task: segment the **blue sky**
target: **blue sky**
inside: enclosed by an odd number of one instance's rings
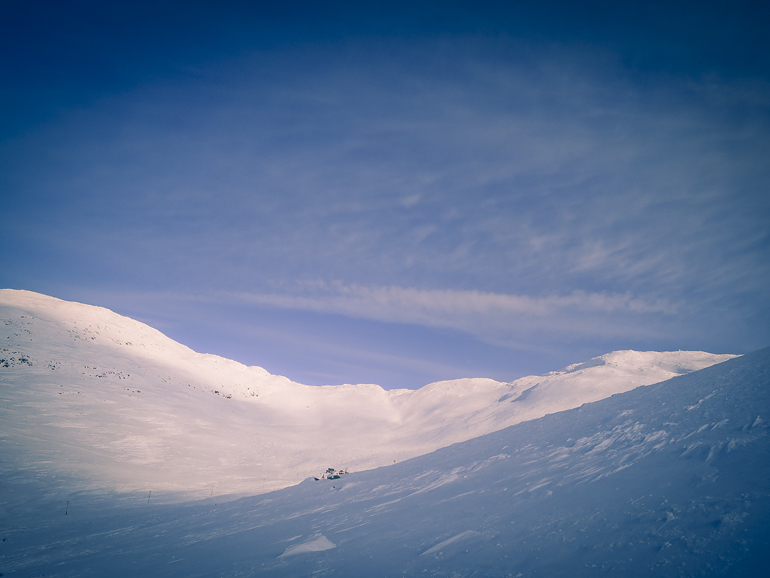
[[[199,351],[217,353],[309,384],[372,382],[388,387],[417,387],[434,380],[480,375],[503,380],[551,370],[616,349],[697,349],[741,354],[770,344],[770,44],[764,30],[769,12],[750,3],[647,3],[620,7],[611,2],[471,3],[288,3],[7,2],[0,8],[0,195],[4,209],[0,285],[100,305],[141,320]]]

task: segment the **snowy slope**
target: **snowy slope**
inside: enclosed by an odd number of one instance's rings
[[[8,576],[164,576],[173,577],[258,576],[274,577],[315,576],[353,577],[426,576],[543,576],[712,576],[753,577],[767,575],[770,539],[770,348],[711,367],[567,411],[522,423],[391,466],[347,475],[338,480],[308,481],[277,492],[223,503],[158,504],[144,496],[73,494],[35,496],[22,483],[6,485],[6,494],[17,492],[17,500],[5,505],[1,570]]]
[[[384,390],[375,384],[310,387],[221,357],[197,353],[145,325],[102,308],[73,303],[25,291],[0,290],[0,434],[5,442],[0,448],[0,467],[8,471],[24,470],[58,478],[67,487],[112,489],[127,492],[152,490],[159,499],[182,499],[186,495],[254,494],[291,485],[331,467],[358,471],[400,461],[516,424],[705,367],[733,357],[696,352],[616,352],[540,377],[526,377],[507,384],[488,379],[462,379],[431,384],[417,390]]]

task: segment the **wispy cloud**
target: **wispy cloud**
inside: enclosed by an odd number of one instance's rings
[[[529,295],[568,295],[577,289],[587,293],[671,295],[684,289],[724,294],[739,286],[761,291],[767,276],[767,238],[747,249],[738,248],[766,230],[767,203],[761,200],[770,176],[760,160],[770,154],[766,109],[770,90],[760,83],[727,86],[714,82],[639,82],[604,57],[579,52],[507,58],[517,47],[470,39],[450,46],[426,42],[416,47],[397,43],[361,47],[364,58],[335,46],[313,53],[254,54],[201,71],[193,79],[149,85],[65,117],[63,123],[13,146],[21,158],[12,158],[6,172],[37,206],[34,213],[19,207],[17,233],[43,245],[56,236],[55,250],[112,266],[147,279],[188,278],[197,285],[252,286],[264,277],[288,280],[317,277],[367,285],[432,286]],[[736,252],[745,263],[734,279]],[[47,170],[36,170],[41,158]]]
[[[762,346],[767,340],[767,305],[770,300],[770,115],[770,88],[765,82],[698,78],[685,80],[630,70],[605,52],[573,46],[559,48],[499,39],[470,37],[447,40],[362,40],[252,52],[200,66],[186,77],[157,78],[59,117],[1,146],[0,189],[14,192],[6,209],[15,216],[0,232],[6,251],[8,284],[51,292],[56,283],[102,291],[167,292],[172,300],[185,291],[213,303],[251,304],[272,311],[328,313],[351,319],[449,329],[511,349],[579,341],[598,353],[606,347],[700,345],[700,335],[711,333],[723,351],[737,341]]]
[[[426,290],[393,286],[374,286],[346,285],[340,282],[329,283],[320,281],[303,284],[304,294],[230,292],[217,294],[214,298],[256,305],[343,315],[353,318],[367,319],[389,323],[415,324],[431,327],[443,327],[473,334],[478,337],[495,342],[511,338],[536,340],[556,330],[567,333],[572,338],[578,335],[596,335],[606,332],[608,327],[596,321],[611,316],[618,318],[653,314],[672,315],[676,313],[676,306],[665,300],[648,301],[628,294],[587,293],[576,291],[569,294],[540,297],[457,290]],[[617,326],[610,333],[617,334]]]
[[[529,296],[500,294],[476,291],[448,290],[424,290],[391,286],[386,287],[351,285],[335,282],[318,281],[304,284],[327,294],[322,297],[297,297],[275,294],[231,293],[233,297],[246,301],[289,308],[305,309],[347,314],[359,317],[369,317],[384,321],[417,322],[422,316],[465,314],[491,316],[502,314],[524,314],[543,317],[554,315],[560,310],[569,309],[601,313],[621,312],[642,313],[675,313],[675,307],[663,300],[650,302],[628,295],[576,292],[566,296],[533,297]]]

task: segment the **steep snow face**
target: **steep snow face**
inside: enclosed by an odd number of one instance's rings
[[[0,434],[9,442],[0,448],[1,467],[8,471],[36,471],[42,476],[52,475],[78,487],[99,487],[125,491],[152,490],[158,499],[179,499],[185,495],[255,494],[294,484],[329,467],[361,470],[394,463],[513,425],[718,363],[734,356],[694,352],[615,352],[541,377],[527,377],[508,383],[478,378],[437,382],[416,390],[385,390],[374,384],[310,387],[218,356],[197,353],[145,325],[102,308],[67,302],[27,291],[0,290]]]

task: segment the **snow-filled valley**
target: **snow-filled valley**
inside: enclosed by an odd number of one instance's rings
[[[306,386],[218,356],[197,353],[143,324],[101,308],[63,301],[31,292],[4,290],[0,292],[0,377],[2,381],[1,434],[14,442],[3,449],[3,463],[65,478],[70,486],[81,489],[108,488],[124,492],[153,491],[158,499],[173,500],[229,494],[251,495],[295,484],[330,467],[358,471],[397,462],[529,420],[712,365],[733,356],[695,352],[617,352],[543,376],[525,377],[507,384],[488,379],[463,379],[434,383],[417,390],[384,390],[376,385]]]
[[[770,544],[770,450],[767,425],[770,349],[739,357],[698,352],[616,352],[546,375],[502,383],[483,378],[434,383],[417,390],[384,390],[374,385],[304,386],[257,368],[194,352],[142,324],[105,310],[23,291],[0,291],[1,464],[3,533],[0,544],[0,572],[8,576],[386,576],[763,575]],[[315,480],[328,467],[350,470],[338,478]]]

